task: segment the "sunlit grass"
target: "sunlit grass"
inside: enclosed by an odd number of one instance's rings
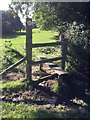
[[[2,111],[1,118],[18,118],[27,119],[27,118],[31,120],[32,119],[33,120],[37,118],[54,118],[55,117],[54,113],[55,114],[53,111],[49,111],[44,109],[44,108],[39,107],[39,108],[31,106],[25,105],[27,104],[21,103],[16,105],[15,103],[11,103],[11,104],[7,102],[2,102],[2,109],[3,107]]]
[[[43,118],[41,119],[52,118],[54,119],[59,118],[70,118],[68,119],[72,120],[72,118],[87,118],[89,117],[88,114],[84,113],[84,114],[79,111],[78,107],[69,107],[62,105],[55,106],[57,107],[53,109],[47,109],[44,107],[41,106],[37,107],[39,106],[34,106],[34,107],[30,105],[23,103],[16,104],[16,103],[1,102],[0,104],[2,105],[2,111],[0,115],[0,118],[5,118],[3,119],[8,118],[12,119],[15,118],[19,118],[19,119],[21,118],[23,120],[27,119],[32,120],[36,120],[38,117],[38,119]]]
[[[60,87],[57,81],[57,79],[51,87],[53,92],[57,93],[58,95],[60,91],[59,92],[60,88]]]
[[[58,34],[56,32],[48,31],[44,31],[46,30],[42,31],[38,29],[34,29],[33,32],[33,43],[44,43],[55,42],[54,36]]]
[[[2,81],[4,80],[0,81],[1,87],[0,89],[7,90],[14,89],[18,87],[23,87],[21,86],[25,85],[25,82],[24,82],[20,80],[18,81],[19,80],[15,81],[4,81],[6,80]]]

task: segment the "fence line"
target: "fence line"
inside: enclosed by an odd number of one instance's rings
[[[32,44],[32,48],[43,47],[49,46],[62,45],[64,43],[62,42],[54,42],[50,43],[46,43],[36,44]]]

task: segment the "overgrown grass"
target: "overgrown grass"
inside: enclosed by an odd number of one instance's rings
[[[57,81],[57,79],[51,87],[52,91],[58,94],[59,94],[60,90],[60,87]]]
[[[19,86],[19,88],[24,86],[25,84],[25,82],[20,80],[18,81],[19,80],[15,81],[7,81],[3,80],[1,81],[0,82],[1,86],[0,91],[2,89],[6,91],[14,90],[16,87],[16,90]]]
[[[2,107],[1,118],[7,118],[11,119],[14,118],[29,119],[31,120],[43,118],[78,118],[88,118],[88,114],[86,113],[81,112],[77,106],[77,108],[73,107],[70,107],[59,105],[54,108],[54,110],[50,109],[51,108],[47,109],[42,106],[33,106],[33,105],[22,102],[17,104],[18,103],[8,102],[10,101],[6,102],[5,101],[0,103]],[[5,51],[6,51],[5,45],[7,45],[12,44],[12,48],[14,48],[17,52],[18,50],[21,54],[25,55],[25,46],[26,38],[25,34],[21,35],[20,34],[17,36],[8,36],[3,38],[2,41],[0,38],[0,47],[2,47],[3,54],[1,55],[3,56]],[[27,89],[31,90],[29,85],[27,88],[27,83],[24,81],[19,80],[15,81],[8,81],[2,80],[1,82],[0,80],[0,84],[2,84],[0,90],[2,89],[4,94],[5,95],[9,94],[13,92],[17,93],[18,91],[22,90],[22,92],[26,89]],[[54,36],[58,34],[57,33],[49,31],[41,31],[38,29],[33,29],[33,43],[42,43],[51,42],[55,42]],[[48,58],[52,56],[49,55],[50,52],[52,55],[53,56],[58,56],[60,54],[57,47],[55,50],[53,46],[52,48],[49,47],[45,48],[45,47],[40,49],[38,48],[33,50],[33,57],[35,60],[36,55],[41,55],[41,54],[48,57]],[[52,90],[57,93],[59,92],[59,90],[65,94],[66,94],[68,90],[69,90],[67,86],[63,85],[62,88],[59,88],[58,83],[54,83],[52,87]],[[4,42],[7,41],[9,42]],[[7,54],[6,55],[7,57]]]
[[[2,102],[2,108],[3,108],[1,116],[3,117],[1,118],[11,118],[9,119],[13,118],[17,118],[28,119],[26,118],[30,119],[35,120],[33,119],[40,118],[51,118],[55,117],[54,112],[53,111],[49,111],[41,108],[34,107],[26,105],[23,103],[18,104],[12,103],[11,104],[7,102]]]
[[[39,107],[35,106],[34,107],[27,104],[21,103],[18,104],[5,102],[2,102],[0,103],[2,106],[1,118],[8,118],[10,119],[15,118],[28,119],[32,120],[30,119],[34,120],[34,119],[36,120],[38,117],[38,119],[51,118],[55,119],[56,118],[70,118],[68,119],[72,118],[70,119],[75,118],[79,119],[82,118],[88,118],[88,114],[84,113],[84,114],[80,112],[78,108],[76,106],[74,109],[71,107],[64,106],[62,105],[58,105],[54,110],[50,109],[47,109],[43,107],[43,109],[40,105]]]

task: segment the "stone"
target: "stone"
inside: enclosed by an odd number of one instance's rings
[[[55,97],[52,98],[47,101],[51,104],[56,104],[57,98]]]
[[[0,101],[5,100],[6,96],[1,96],[0,99]]]

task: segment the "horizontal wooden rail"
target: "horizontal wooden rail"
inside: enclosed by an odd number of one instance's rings
[[[54,58],[48,59],[41,61],[43,60],[39,61],[32,61],[32,65],[40,64],[50,62],[56,61],[62,59],[62,57],[58,57]]]
[[[32,48],[41,47],[43,47],[46,46],[44,47],[49,46],[53,46],[57,45],[61,45],[65,42],[54,42],[50,43],[46,43],[36,44],[32,44]]]
[[[6,69],[2,72],[1,71],[0,76],[6,73],[20,64],[24,61],[25,61],[26,57],[25,57],[21,59],[17,62]]]

